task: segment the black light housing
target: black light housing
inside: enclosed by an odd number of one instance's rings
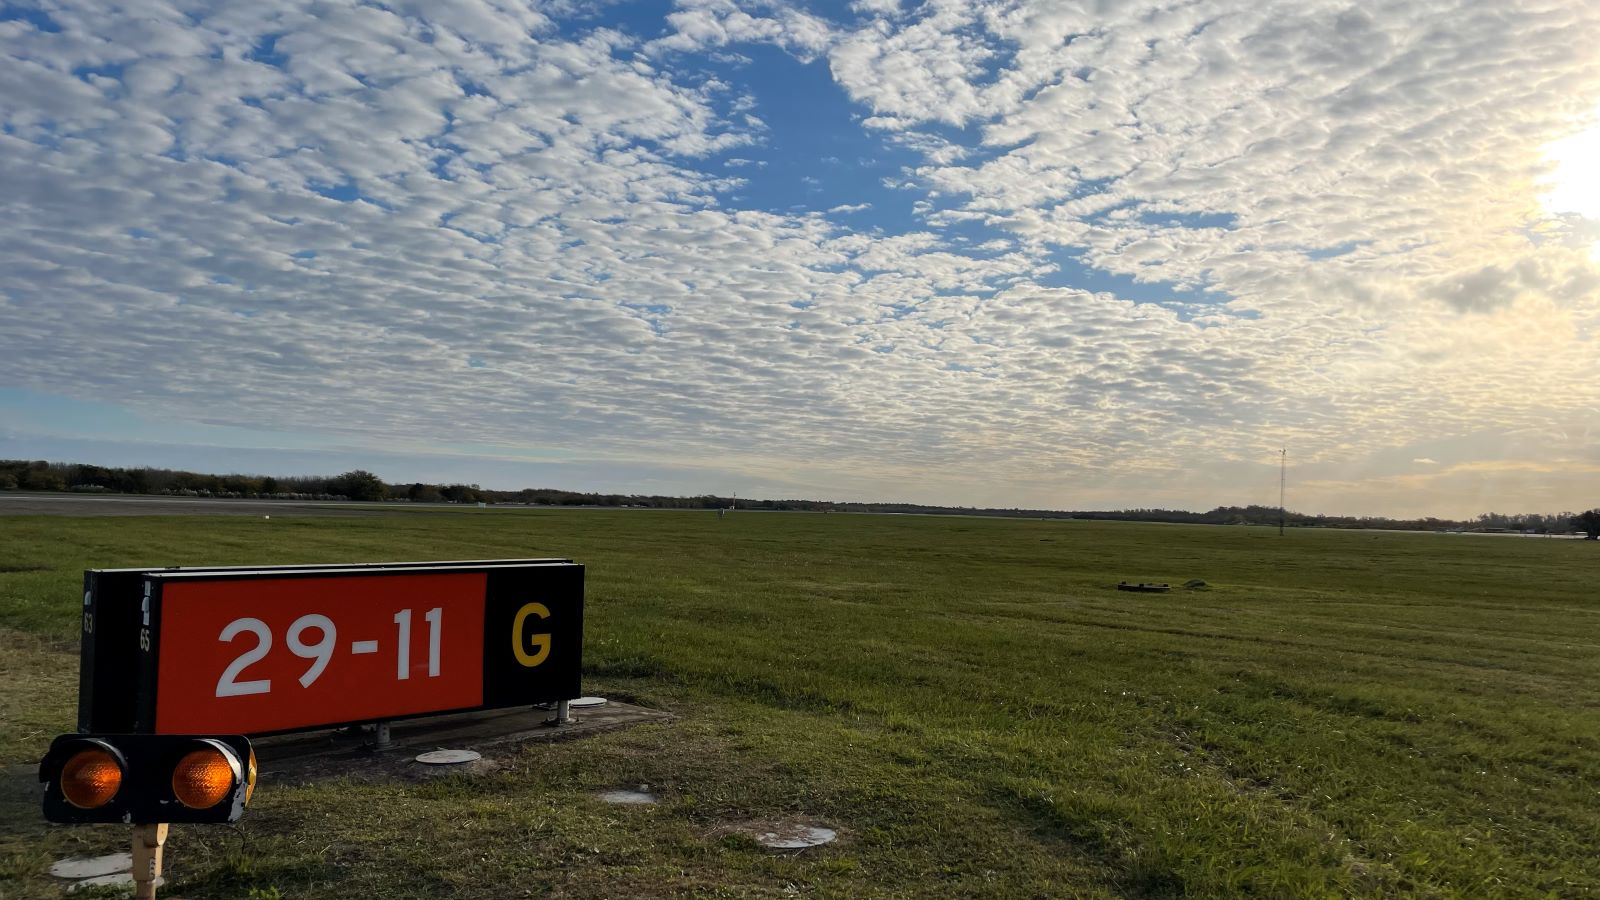
[[[256,773],[255,758],[248,739],[240,735],[71,735],[57,736],[40,764],[39,777],[46,787],[42,810],[47,821],[63,823],[228,823],[240,818],[253,792]]]

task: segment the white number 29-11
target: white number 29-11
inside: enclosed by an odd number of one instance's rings
[[[217,683],[215,696],[223,697],[270,693],[272,686],[271,679],[239,680],[245,669],[266,657],[273,645],[273,635],[268,625],[259,619],[248,617],[231,621],[219,635],[219,641],[229,642],[246,633],[256,637],[256,644],[233,660],[222,673]],[[303,688],[308,688],[324,673],[337,647],[337,629],[331,619],[321,614],[308,614],[295,619],[286,630],[285,643],[294,655],[313,662],[297,679]],[[412,611],[407,609],[394,614],[398,632],[397,657],[397,679],[410,678],[410,639]],[[438,677],[440,673],[440,655],[442,608],[433,608],[423,616],[429,627],[427,677]],[[376,652],[377,641],[362,641],[352,646],[352,653]],[[318,632],[318,639],[309,643],[305,640],[306,631]]]

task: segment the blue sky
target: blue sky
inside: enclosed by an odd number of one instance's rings
[[[131,2],[115,10],[71,0],[0,6],[0,455],[290,474],[366,466],[389,478],[609,490],[1057,507],[1202,506],[1275,500],[1277,447],[1290,446],[1302,510],[1404,515],[1555,509],[1600,489],[1600,387],[1585,373],[1600,354],[1600,234],[1591,168],[1572,161],[1598,125],[1600,60],[1568,51],[1600,39],[1600,10],[1576,0],[1529,11],[1507,3],[1417,0],[1368,9],[1333,2],[957,3],[799,3],[705,0],[601,5],[472,0],[427,4]]]

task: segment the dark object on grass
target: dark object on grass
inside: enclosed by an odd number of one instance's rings
[[[1117,589],[1122,591],[1145,592],[1157,593],[1170,591],[1170,585],[1166,583],[1129,583],[1124,581],[1117,584]]]
[[[1208,589],[1209,587],[1208,583],[1201,579],[1192,579],[1184,583],[1183,588],[1194,590],[1197,589]]]

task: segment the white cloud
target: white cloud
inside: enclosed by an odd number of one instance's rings
[[[900,13],[901,9],[899,0],[853,0],[849,7],[855,12],[894,16]]]
[[[832,40],[832,30],[825,21],[803,11],[781,5],[752,15],[733,0],[679,0],[676,11],[666,16],[673,33],[649,43],[651,52],[691,52],[719,48],[735,43],[768,42],[781,46],[807,61],[824,52]]]
[[[1591,5],[1410,2],[1362,11],[1343,4],[1122,3],[1094,15],[1060,4],[860,4],[857,30],[779,4],[681,3],[659,35],[559,31],[556,10],[518,3],[225,5],[216,10],[150,1],[115,10],[69,1],[49,13],[60,32],[0,22],[0,385],[115,400],[147,413],[229,424],[300,429],[379,446],[399,436],[684,462],[951,502],[1069,505],[1114,481],[1124,497],[1229,502],[1241,482],[1202,483],[1196,461],[1254,467],[1262,441],[1330,465],[1447,435],[1561,429],[1551,460],[1597,444],[1600,276],[1591,257],[1594,223],[1553,216],[1539,204],[1547,144],[1581,127],[1600,93],[1600,10]],[[765,174],[753,148],[768,138],[731,87],[702,77],[691,54],[763,42],[824,59],[867,130],[921,162],[891,179],[918,211],[897,230],[867,201],[792,216],[741,208],[728,190]]]

